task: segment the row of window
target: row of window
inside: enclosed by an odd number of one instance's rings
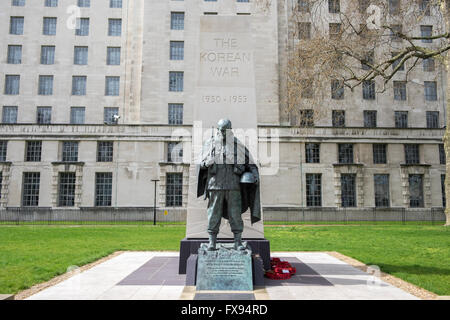
[[[401,0],[388,0],[388,11],[390,15],[398,15],[402,6]],[[433,5],[430,0],[419,0],[419,7],[420,13],[426,16],[431,16],[431,9]],[[299,12],[306,13],[310,12],[311,7],[315,1],[311,0],[298,0],[297,9]],[[341,12],[341,0],[328,0],[328,12],[335,14]],[[358,8],[359,12],[363,14],[367,13],[368,7],[372,4],[377,4],[377,2],[373,0],[358,0]],[[404,1],[403,5],[407,6],[410,2]]]
[[[61,143],[61,153],[60,158],[62,162],[77,162],[80,160],[78,158],[79,142],[69,141],[65,141]],[[42,154],[42,141],[35,140],[37,141],[26,141],[25,146],[25,154],[24,161],[29,162],[41,162]],[[97,156],[96,158],[97,162],[113,162],[113,141],[97,141]],[[0,141],[0,162],[5,162],[7,154],[7,141]]]
[[[8,45],[7,54],[7,64],[22,64],[22,54],[23,50],[22,45]],[[46,45],[41,47],[40,58],[40,64],[45,65],[51,65],[55,64],[55,56],[56,46],[51,46]],[[88,65],[88,58],[89,46],[74,46],[74,54],[73,65]],[[120,65],[121,57],[121,47],[107,47],[106,54],[106,65]]]
[[[313,109],[304,109],[299,111],[298,116],[293,115],[292,122],[301,127],[314,127],[315,114]],[[363,110],[363,126],[366,128],[377,128],[377,110]],[[339,128],[346,127],[346,114],[345,110],[332,110],[332,127]],[[408,111],[394,111],[394,116],[395,128],[408,128]],[[440,128],[439,111],[426,111],[426,128]]]
[[[357,174],[341,174],[340,180],[341,190],[341,206],[345,208],[357,207]],[[322,207],[322,174],[316,174],[306,174],[306,205],[309,207]],[[389,174],[374,174],[374,185],[375,207],[390,207],[390,191]],[[411,174],[408,176],[409,188],[409,207],[416,208],[424,207],[424,176],[421,174]],[[441,174],[441,181],[442,203],[444,208],[446,204],[445,191],[445,175]]]
[[[79,162],[78,156],[79,142],[73,141],[65,141],[61,143],[61,153],[60,158],[62,162]],[[42,141],[26,141],[25,148],[25,162],[40,162],[42,153]],[[113,141],[99,141],[97,144],[97,162],[113,162]],[[338,145],[338,164],[354,164],[354,145],[350,143],[342,143]],[[404,144],[405,164],[413,165],[420,164],[420,151],[419,144]],[[183,162],[183,148],[182,143],[174,142],[167,142],[167,158],[168,162]],[[305,147],[306,163],[320,163],[320,143],[306,143]],[[387,144],[373,144],[373,164],[387,164]],[[7,151],[7,141],[0,141],[0,162],[6,161]],[[446,156],[443,143],[438,145],[440,164],[446,165]]]
[[[354,164],[354,145],[349,143],[338,144],[338,164]],[[416,164],[420,164],[419,144],[404,144],[405,164],[415,165]],[[305,160],[306,163],[320,163],[320,143],[306,143],[305,148],[306,159]],[[373,144],[373,164],[387,164],[387,144]],[[439,144],[438,147],[440,164],[445,165],[446,163],[446,156],[443,144]]]
[[[5,75],[4,95],[20,95],[20,75]],[[38,95],[53,95],[54,77],[53,75],[39,75],[38,80]],[[120,76],[105,76],[105,96],[120,96]],[[72,76],[72,87],[71,94],[77,96],[85,96],[87,91],[87,76],[83,76]]]
[[[122,8],[122,0],[109,0],[109,7],[112,8]],[[47,7],[57,7],[58,5],[58,0],[44,0],[44,6]],[[77,6],[86,8],[90,7],[90,0],[77,0]],[[12,0],[11,6],[25,6],[26,4],[26,0]],[[32,0],[35,1],[37,0]]]
[[[168,104],[168,124],[173,125],[183,125],[183,104]],[[2,110],[2,123],[7,124],[16,124],[18,117],[18,106],[4,106]],[[52,107],[46,106],[41,107],[37,107],[36,118],[36,123],[41,124],[52,124]],[[70,107],[70,124],[85,124],[85,117],[86,107]],[[117,124],[119,116],[119,108],[115,107],[104,107],[104,124]]]
[[[60,172],[58,178],[58,207],[75,207],[76,172]],[[35,207],[39,206],[40,172],[23,172],[23,179],[22,205],[28,207]],[[112,172],[95,172],[95,206],[112,206]],[[166,173],[166,206],[171,207],[175,207],[182,206],[183,194],[183,173]],[[357,207],[357,174],[341,174],[340,180],[341,192],[341,206],[345,208]],[[305,174],[306,186],[306,205],[309,207],[322,207],[322,174],[318,173]],[[390,207],[390,179],[389,174],[374,174],[374,187],[375,207]],[[424,176],[421,174],[411,174],[408,176],[409,188],[409,204],[411,208],[415,208],[424,207]],[[442,201],[444,208],[446,203],[445,192],[445,175],[441,174],[441,181]],[[0,198],[1,194],[2,172],[0,172]]]
[[[24,28],[25,18],[18,16],[10,16],[10,24],[9,33],[12,35],[24,35]],[[56,35],[57,29],[57,17],[43,17],[43,23],[42,34],[45,35],[52,36]],[[108,18],[108,36],[114,36],[118,37],[122,35],[122,19],[118,18]],[[88,36],[90,28],[90,18],[77,18],[76,22],[75,31],[75,36]]]
[[[298,40],[310,40],[312,36],[311,34],[312,28],[311,22],[298,22]],[[339,40],[342,34],[342,23],[329,23],[329,38],[333,40]],[[425,38],[420,40],[423,43],[432,43],[433,39],[429,38],[433,35],[433,25],[421,25],[420,27],[421,37]],[[390,40],[400,42],[402,39],[398,34],[402,33],[403,27],[402,25],[390,25],[391,32],[390,35]],[[366,30],[366,26],[361,24],[361,28],[360,33],[363,37]]]
[[[401,101],[407,101],[407,81],[393,81],[393,92],[394,100]],[[368,81],[363,81],[362,86],[363,100],[375,100],[376,96],[376,84],[374,80],[366,80]],[[424,81],[424,97],[425,101],[437,101],[437,81]],[[341,81],[337,80],[331,80],[331,98],[336,100],[340,100],[344,99],[345,90],[343,85]],[[313,98],[312,81],[304,80],[302,88],[302,97],[308,99]]]

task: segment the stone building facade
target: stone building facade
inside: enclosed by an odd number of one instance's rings
[[[133,215],[137,212],[150,212],[156,199],[160,219],[185,220],[189,185],[190,159],[189,149],[195,120],[199,24],[202,15],[240,16],[251,21],[254,43],[257,122],[259,131],[276,130],[279,153],[276,162],[277,172],[261,177],[261,196],[266,220],[290,219],[311,208],[318,211],[347,209],[362,215],[376,208],[404,209],[410,213],[444,207],[442,187],[445,171],[445,157],[442,152],[442,137],[444,133],[446,76],[438,65],[433,72],[414,71],[414,81],[408,84],[406,100],[395,101],[391,90],[369,101],[362,99],[362,88],[345,93],[345,99],[337,101],[329,99],[324,117],[318,120],[314,128],[298,128],[281,102],[290,32],[289,12],[293,9],[291,1],[189,0],[148,1],[110,0],[95,1],[79,0],[7,0],[0,3],[0,32],[4,40],[0,43],[0,78],[2,119],[0,126],[0,158],[1,186],[0,211],[44,210],[57,212],[67,219],[82,212],[101,212],[115,210]],[[345,126],[332,126],[333,110],[345,110]],[[364,127],[364,111],[377,110],[375,127]],[[435,96],[430,101],[424,94],[424,82],[432,83]],[[406,127],[396,124],[405,114],[408,118]],[[154,179],[159,180],[154,200]]]

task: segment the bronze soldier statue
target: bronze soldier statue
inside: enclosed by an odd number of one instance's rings
[[[233,134],[231,120],[223,119],[218,122],[218,130],[205,145],[199,171],[197,196],[199,197],[205,194],[205,199],[208,199],[208,229],[209,239],[208,250],[215,250],[222,216],[229,221],[234,238],[234,249],[243,251],[245,248],[242,242],[242,234],[244,226],[241,215],[250,208],[251,214],[251,224],[261,221],[261,216],[259,192],[259,174],[257,166],[253,162],[248,150]]]

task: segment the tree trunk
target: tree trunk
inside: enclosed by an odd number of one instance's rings
[[[444,135],[444,146],[446,157],[446,172],[445,187],[446,209],[445,207],[446,222],[445,226],[450,226],[450,139],[450,75],[450,55],[448,52],[445,57],[445,67],[447,83],[446,84],[446,131]],[[448,6],[450,1],[442,1],[441,5],[443,10],[445,22],[446,29],[450,31],[450,9]]]

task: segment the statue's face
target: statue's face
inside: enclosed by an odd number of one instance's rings
[[[227,132],[227,130],[231,130],[231,122],[228,120],[220,120],[218,124],[218,128],[223,137],[225,137]]]

